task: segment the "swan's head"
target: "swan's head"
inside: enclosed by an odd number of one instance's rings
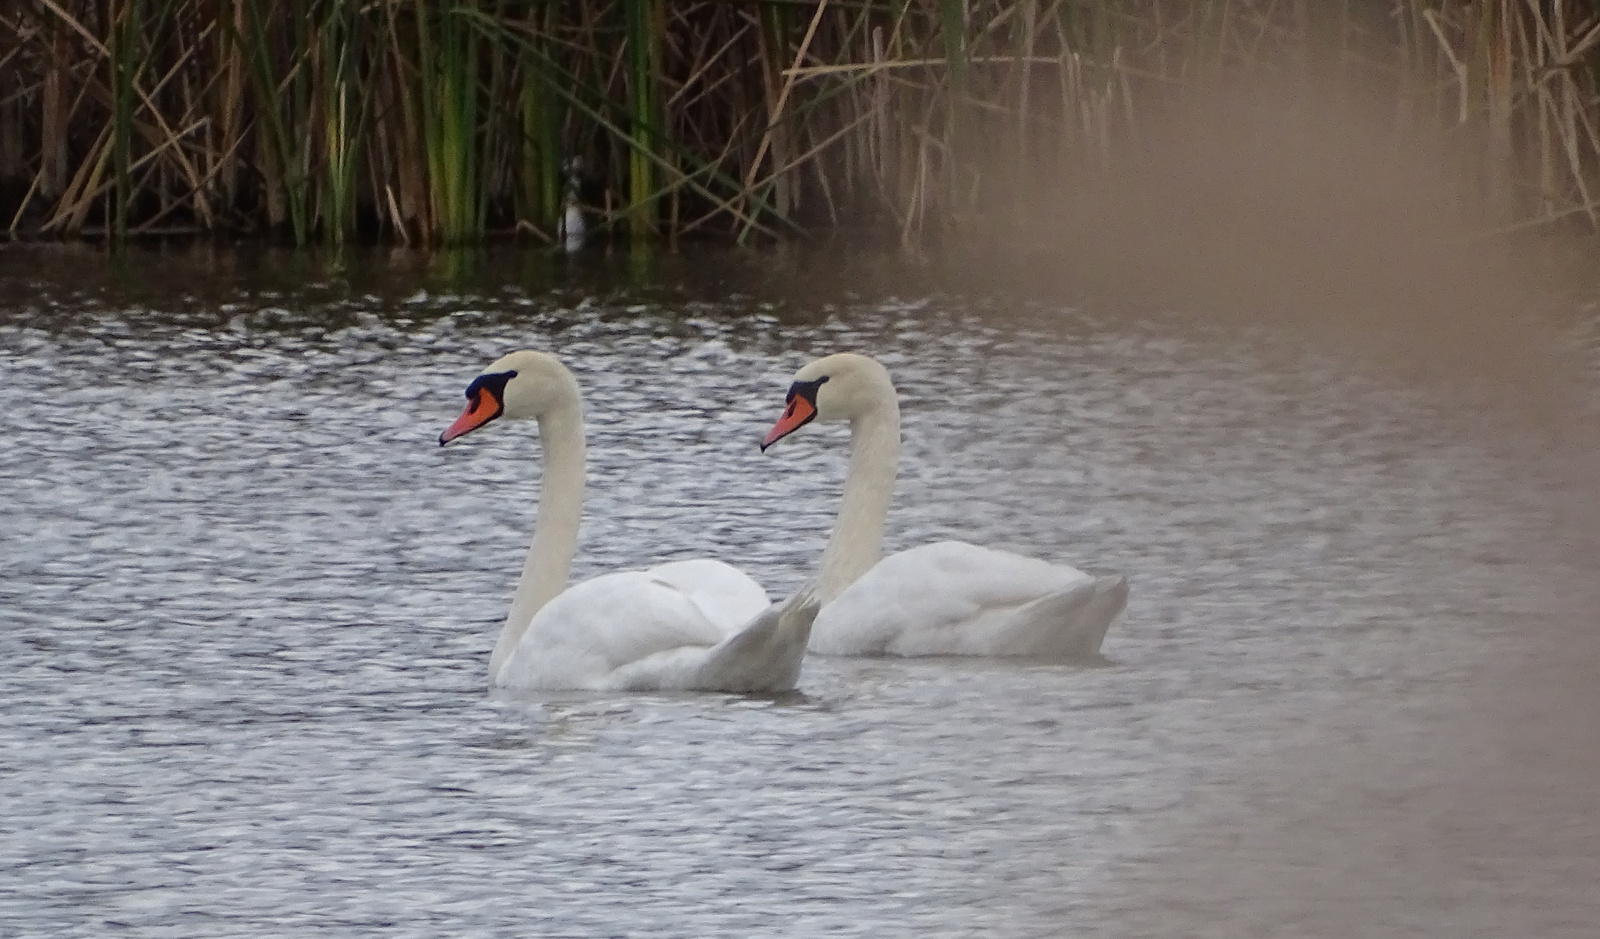
[[[789,389],[783,413],[760,445],[763,451],[773,444],[811,422],[850,422],[875,409],[895,406],[895,390],[887,370],[872,358],[854,353],[838,353],[812,361],[797,372]]]
[[[498,418],[514,420],[537,419],[558,408],[578,406],[577,383],[570,371],[551,355],[530,349],[511,353],[497,360],[471,381],[466,391],[467,404],[465,410],[440,436],[441,446]]]

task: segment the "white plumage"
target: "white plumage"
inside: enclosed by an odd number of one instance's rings
[[[882,534],[892,495],[900,436],[897,394],[886,369],[870,357],[842,352],[811,362],[796,374],[783,414],[763,443],[763,449],[813,421],[848,423],[851,429],[851,455],[839,514],[818,568],[817,591],[823,606],[811,629],[810,651],[833,655],[1089,656],[1098,652],[1104,636],[1124,612],[1128,595],[1127,581],[1121,575],[1094,576],[1070,567],[954,540],[913,548],[880,560]]]
[[[751,578],[723,562],[705,559],[676,562],[645,570],[610,573],[567,587],[577,541],[584,482],[584,447],[581,402],[576,380],[555,358],[539,352],[520,351],[497,360],[468,387],[468,408],[441,437],[441,445],[498,418],[538,420],[544,453],[544,472],[536,531],[507,618],[490,661],[490,683],[506,687],[546,690],[707,690],[741,692],[780,692],[794,688],[818,603],[803,589],[782,605],[770,604],[764,590]]]

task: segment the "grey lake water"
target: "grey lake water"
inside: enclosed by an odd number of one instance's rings
[[[800,260],[688,258],[647,270],[506,262],[454,279],[381,259],[343,275],[280,260],[137,253],[118,270],[89,250],[0,247],[0,936],[863,936],[1593,936],[1600,933],[1600,721],[1587,644],[1595,625],[1589,477],[1528,424],[1380,374],[1293,336],[967,291],[887,272],[813,290]],[[532,529],[539,445],[532,426],[497,424],[445,450],[435,443],[481,366],[525,345],[561,355],[585,390],[591,466],[577,576],[707,554],[735,563],[780,595],[802,583],[827,537],[844,472],[845,432],[822,428],[758,453],[794,369],[814,355],[850,348],[888,364],[902,392],[905,443],[888,548],[955,537],[1130,577],[1129,616],[1105,641],[1103,663],[808,658],[797,694],[778,696],[489,693],[484,667]]]

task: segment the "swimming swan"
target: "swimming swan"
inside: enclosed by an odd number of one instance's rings
[[[1092,576],[1076,569],[963,542],[947,541],[916,547],[879,560],[884,525],[892,495],[900,440],[897,394],[886,368],[867,356],[843,352],[816,360],[799,369],[787,394],[785,410],[761,444],[762,451],[811,422],[847,422],[851,429],[851,454],[838,517],[820,562],[814,590],[823,605],[812,626],[809,651],[831,655],[1089,656],[1097,652],[1106,633],[1125,609],[1129,590],[1124,576]]]
[[[518,350],[494,362],[467,387],[467,409],[440,437],[441,446],[498,418],[537,420],[543,447],[543,474],[536,528],[512,605],[488,665],[492,685],[543,690],[688,690],[779,693],[795,687],[817,601],[803,588],[782,605],[770,604],[763,588],[728,564],[706,559],[670,563],[647,570],[610,573],[567,587],[577,543],[585,477],[585,443],[580,391],[573,374],[551,355]]]

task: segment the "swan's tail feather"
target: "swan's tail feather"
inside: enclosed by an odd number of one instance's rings
[[[797,683],[812,624],[822,606],[812,584],[807,584],[781,603],[772,604],[748,624],[713,648],[699,669],[693,687],[698,690],[751,693],[776,693],[792,690]]]
[[[1122,574],[1096,577],[1066,590],[1040,598],[1023,609],[1019,618],[1022,631],[1033,634],[1033,641],[1021,640],[1018,648],[1029,648],[1035,654],[1058,657],[1087,658],[1097,655],[1106,633],[1124,612],[1129,594],[1127,580]]]
[[[1094,593],[1085,616],[1092,623],[1098,623],[1098,633],[1093,637],[1092,648],[1087,650],[1089,654],[1097,654],[1104,637],[1111,627],[1120,622],[1126,608],[1130,591],[1126,576],[1120,575],[1096,576]]]

